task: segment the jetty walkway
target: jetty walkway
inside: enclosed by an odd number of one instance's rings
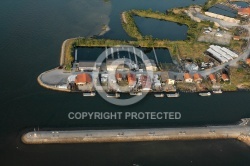
[[[80,143],[92,143],[115,142],[125,142],[148,141],[171,140],[187,140],[210,139],[237,139],[246,143],[250,145],[249,132],[250,134],[250,127],[249,118],[245,119],[242,119],[241,123],[237,125],[214,126],[200,127],[194,127],[172,128],[159,128],[137,129],[126,129],[104,130],[85,130],[63,131],[37,131],[29,132],[23,135],[21,139],[26,144],[41,144]]]

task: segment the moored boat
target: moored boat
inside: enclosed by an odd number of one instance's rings
[[[164,94],[162,93],[160,94],[154,94],[155,97],[164,97]]]
[[[172,98],[176,98],[180,96],[180,94],[179,93],[176,93],[172,94],[167,94],[167,97]]]
[[[114,93],[116,94],[108,94],[105,96],[109,97],[118,98],[120,97],[120,94],[118,93]]]
[[[205,92],[203,93],[199,93],[199,95],[204,97],[207,96],[211,96],[211,92]]]
[[[130,92],[130,95],[141,96],[142,94],[142,92]]]
[[[83,93],[83,96],[86,97],[92,97],[96,95],[96,93],[94,92],[90,92],[86,93]]]
[[[223,92],[220,90],[214,90],[213,93],[216,94],[221,94]]]

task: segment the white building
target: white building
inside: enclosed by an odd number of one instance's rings
[[[238,56],[237,54],[228,49],[227,48],[214,45],[211,45],[209,49],[206,51],[209,52],[211,55],[212,53],[213,58],[214,58],[220,62],[223,63],[227,62],[234,59],[235,58],[239,57]]]
[[[220,62],[223,63],[228,62],[228,60],[220,54],[215,51],[211,48],[210,48],[207,50],[213,57],[214,58]]]
[[[169,85],[174,85],[175,84],[175,80],[171,79],[167,79],[168,86]]]
[[[231,57],[236,58],[238,57],[238,55],[230,50],[224,47],[222,47],[221,50],[225,52],[231,56]]]
[[[121,58],[123,59],[109,60],[106,61],[107,71],[114,71],[119,70],[117,71],[129,70],[131,68],[131,64],[128,60]]]
[[[155,61],[151,59],[147,59],[149,60],[144,60],[144,62],[146,66],[146,70],[149,71],[157,71],[157,67]]]
[[[75,82],[76,76],[78,75],[72,75],[68,77],[67,82],[70,83]]]
[[[83,62],[79,62],[78,68],[80,68],[78,69],[82,71],[87,70],[93,70],[93,71],[97,69],[96,66],[96,62],[94,61],[81,61]]]

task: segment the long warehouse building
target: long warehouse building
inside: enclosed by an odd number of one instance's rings
[[[212,56],[214,58],[221,63],[229,62],[228,61],[228,60],[220,54],[215,51],[211,48],[210,48],[206,51],[209,52]]]
[[[230,50],[224,47],[222,47],[215,45],[210,45],[209,49],[206,51],[208,52],[212,55],[211,56],[221,63],[224,63],[234,59],[235,58],[239,57],[238,56],[237,54]]]
[[[236,58],[238,57],[238,55],[232,51],[224,47],[223,47],[220,49],[231,56],[231,57]]]
[[[211,45],[210,48],[211,48],[218,53],[224,57],[228,60],[229,60],[229,61],[233,59],[233,57],[232,57],[226,53],[227,52],[222,51],[220,46]]]

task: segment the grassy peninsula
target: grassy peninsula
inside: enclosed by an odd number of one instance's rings
[[[178,58],[192,57],[196,58],[200,57],[210,44],[205,43],[197,42],[197,36],[204,27],[211,26],[211,22],[202,22],[198,23],[192,20],[187,16],[185,12],[185,8],[179,8],[171,10],[167,11],[167,13],[163,13],[158,11],[154,11],[150,9],[146,10],[135,10],[135,9],[124,12],[121,14],[122,22],[123,27],[127,34],[135,39],[130,41],[119,40],[103,39],[87,38],[83,38],[69,39],[65,51],[65,61],[64,65],[68,66],[72,63],[73,59],[73,48],[78,46],[89,47],[108,47],[118,45],[132,45],[138,47],[149,47],[168,48],[173,58]],[[151,36],[143,36],[137,26],[133,18],[135,15],[140,17],[158,19],[158,20],[175,22],[180,24],[184,24],[188,26],[187,40],[183,41],[171,41],[167,39],[158,39]]]

